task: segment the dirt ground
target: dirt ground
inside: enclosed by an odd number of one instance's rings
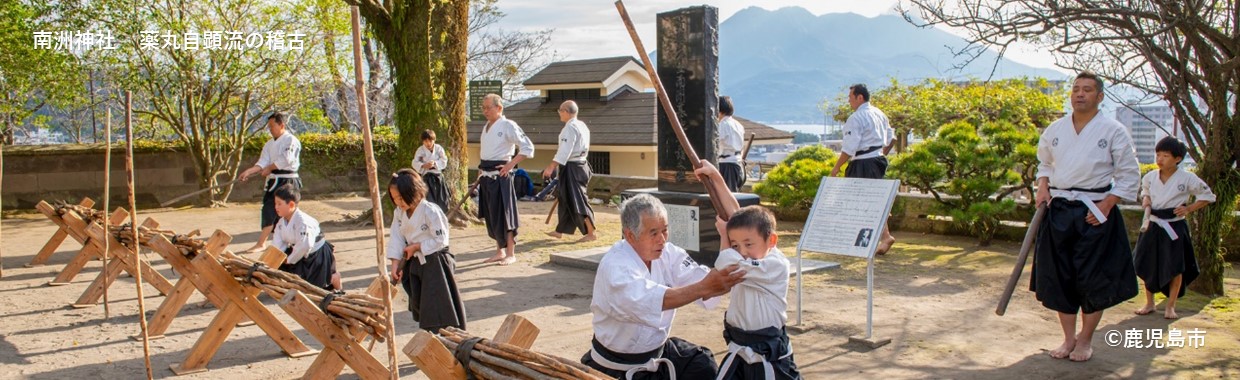
[[[1132,314],[1139,305],[1136,299],[1106,311],[1094,342],[1094,359],[1082,364],[1049,358],[1047,351],[1062,342],[1056,316],[1039,305],[1027,288],[1028,270],[1005,317],[992,313],[1019,246],[1003,241],[982,250],[967,238],[901,233],[893,252],[876,260],[874,330],[876,337],[893,339],[890,344],[876,349],[850,343],[847,337],[864,334],[866,303],[865,262],[832,256],[806,255],[844,263],[841,268],[805,276],[803,325],[809,330],[791,335],[798,366],[807,379],[853,377],[894,379],[913,378],[1240,378],[1240,276],[1229,270],[1227,284],[1230,296],[1211,299],[1194,294],[1179,303],[1180,320],[1165,321],[1159,312],[1146,317]],[[23,268],[56,229],[42,214],[10,217],[3,221],[3,276],[0,287],[0,378],[62,379],[97,378],[141,378],[144,373],[141,343],[127,337],[139,333],[137,299],[133,278],[123,277],[110,289],[111,317],[105,320],[103,306],[81,309],[68,307],[100,271],[100,262],[91,262],[70,286],[45,286],[80,247],[69,238],[46,266]],[[619,221],[615,208],[596,207],[601,240],[585,244],[553,241],[542,233],[553,228],[543,224],[550,203],[523,203],[517,264],[506,267],[481,264],[495,249],[481,226],[452,231],[451,246],[458,261],[458,279],[469,317],[468,331],[490,338],[508,313],[521,313],[543,329],[533,348],[576,360],[587,350],[591,335],[589,303],[594,272],[549,264],[549,253],[610,245],[618,239]],[[300,377],[314,358],[289,358],[256,326],[236,328],[209,364],[210,371],[185,378],[279,379]],[[347,290],[359,291],[377,275],[373,228],[341,221],[348,215],[369,207],[368,199],[353,198],[304,202],[303,209],[323,222],[328,238],[334,245]],[[234,235],[232,250],[246,249],[257,238],[258,204],[241,204],[226,208],[139,210],[141,218],[154,217],[165,227],[180,232],[221,229]],[[168,367],[182,360],[218,310],[200,304],[205,299],[196,293],[173,323],[165,339],[151,341],[151,360],[155,378],[174,377]],[[712,348],[719,359],[726,346],[721,336],[723,308],[708,311],[692,305],[680,310],[672,334]],[[1204,343],[1197,348],[1112,348],[1103,342],[1108,331],[1123,335],[1128,329],[1190,332],[1204,331]],[[416,328],[401,296],[396,298],[397,350],[410,340]],[[323,347],[265,295],[259,298],[307,344],[316,349]],[[780,248],[793,257],[801,223],[780,222]],[[399,354],[400,375],[407,378],[425,378],[409,359]],[[144,256],[165,276],[174,282],[179,276],[154,253]],[[148,318],[163,298],[149,285],[145,289]],[[795,278],[790,298],[789,324],[796,324]],[[372,353],[386,364],[387,346],[379,343]],[[344,378],[355,377],[346,368]]]

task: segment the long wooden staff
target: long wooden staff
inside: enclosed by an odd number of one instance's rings
[[[745,145],[742,153],[740,159],[743,165],[745,162],[746,164],[747,156],[752,146],[754,140],[756,136],[756,133],[751,133]]]
[[[0,189],[2,189],[3,175],[3,149],[4,141],[0,140]],[[2,251],[3,251],[2,244],[0,244],[0,278],[3,278],[3,274]],[[2,243],[2,237],[0,237],[0,243]],[[0,208],[2,208],[1,204]]]
[[[1021,276],[1031,248],[1037,235],[1037,231],[1045,215],[1046,204],[1043,204],[1038,206],[1033,217],[1028,226],[1026,235],[1023,240],[1016,264],[1006,284],[995,313],[1000,316],[1004,315],[1007,307],[1013,294],[1018,281]]]
[[[103,227],[106,233],[110,234],[111,225],[109,212],[110,204],[110,187],[111,157],[112,150],[111,131],[110,123],[112,118],[111,109],[110,107],[106,109],[105,130],[105,160],[103,202],[102,210],[103,212]],[[108,277],[109,275],[107,270],[110,257],[110,239],[104,239],[103,262],[103,268],[104,284],[110,284]],[[103,306],[105,319],[110,319],[109,293],[107,285],[103,289]]]
[[[655,67],[641,41],[622,1],[616,0],[615,5],[620,14],[644,64],[648,74],[655,88],[657,96],[668,118],[674,132],[684,152],[696,170],[702,166],[701,161],[688,139],[659,77],[656,71]],[[736,210],[732,204],[721,200],[723,196],[732,197],[725,184],[708,177],[698,177],[708,192],[712,206],[716,211],[717,215],[725,221],[729,220],[731,216]]]
[[[351,6],[351,15],[355,77],[355,85],[358,102],[359,117],[364,136],[365,159],[369,184],[369,189],[372,205],[376,244],[376,257],[380,278],[390,279],[385,262],[385,248],[383,228],[384,219],[377,175],[377,165],[375,161],[371,127],[369,123],[364,78],[363,80],[360,23],[360,15],[357,6]],[[394,288],[390,282],[382,281],[386,284],[383,294],[386,315],[387,333],[386,341],[388,348],[389,364],[388,369],[391,375],[391,379],[399,379],[399,371],[397,362],[393,316],[392,295]]]
[[[130,211],[130,224],[133,237],[131,247],[135,268],[133,274],[136,286],[139,310],[139,317],[147,379],[153,379],[153,373],[150,358],[150,349],[147,323],[144,302],[142,272],[144,261],[139,255],[139,238],[135,192],[133,143],[132,122],[132,108],[131,91],[126,91],[125,105],[126,109],[126,120],[125,124],[126,134],[126,169],[128,200]]]
[[[190,197],[215,189],[231,185],[241,180],[240,177],[232,180],[203,189],[202,189],[185,194],[164,202],[159,206],[166,207],[177,202]]]

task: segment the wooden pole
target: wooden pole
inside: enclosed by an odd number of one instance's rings
[[[363,78],[360,23],[360,15],[357,6],[351,6],[351,13],[355,80],[355,86],[357,94],[360,122],[364,136],[364,150],[370,196],[372,201],[374,227],[375,231],[377,264],[380,277],[385,279],[389,277],[385,263],[385,246],[383,228],[384,219],[377,175],[377,165],[375,161],[371,127],[369,123],[366,96],[365,82]],[[392,299],[393,285],[387,281],[383,281],[385,288],[382,295],[386,307],[387,341],[391,379],[399,379],[395,339]]]
[[[111,232],[109,216],[108,212],[110,203],[110,183],[111,161],[112,145],[110,121],[111,121],[111,107],[106,109],[105,130],[105,153],[103,203],[102,209],[103,213],[103,226],[105,233],[110,234]],[[105,320],[110,318],[109,294],[108,287],[104,287],[103,298],[103,305]],[[110,251],[110,243],[111,239],[104,239],[103,264],[103,268],[108,268]],[[110,283],[107,278],[108,274],[106,270],[103,271],[105,283]]]
[[[150,349],[145,311],[142,275],[143,260],[139,253],[140,240],[138,231],[135,189],[132,120],[132,95],[130,91],[126,91],[125,98],[126,161],[126,171],[128,200],[130,211],[130,223],[133,236],[132,253],[137,270],[133,271],[136,286],[139,311],[139,318],[147,380],[153,379],[153,373],[150,358]]]
[[[999,303],[995,311],[996,315],[1003,316],[1005,313],[1028,258],[1031,249],[1036,239],[1038,229],[1045,215],[1047,205],[1042,204],[1037,207],[1028,227],[1026,235],[1023,240],[1021,249],[1018,255],[1017,261],[1005,286],[1004,291],[1000,298]]]
[[[4,142],[0,139],[0,189],[2,189],[3,173],[3,148]],[[2,250],[3,252],[2,243],[3,240],[0,236],[0,278],[3,278],[3,273]],[[2,212],[0,212],[0,220],[2,220]],[[0,211],[2,211],[2,204],[0,204]],[[1,190],[0,194],[2,194]],[[1,231],[0,235],[2,235]]]
[[[684,152],[696,170],[702,166],[699,157],[690,143],[684,131],[677,114],[649,56],[640,39],[622,1],[616,0],[615,5],[636,47],[654,87],[660,103]],[[711,203],[720,218],[727,221],[736,210],[730,202],[723,202],[724,196],[733,197],[725,184],[719,183],[710,177],[698,177],[705,187],[709,195]]]

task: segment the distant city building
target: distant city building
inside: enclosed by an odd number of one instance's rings
[[[1121,106],[1116,109],[1116,120],[1127,127],[1135,145],[1138,161],[1142,164],[1150,164],[1155,163],[1155,146],[1159,140],[1174,132],[1175,124],[1174,115],[1170,107],[1166,105],[1146,105],[1144,106]]]

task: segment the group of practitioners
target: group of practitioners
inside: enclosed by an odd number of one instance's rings
[[[718,201],[737,211],[727,221],[715,220],[721,243],[714,266],[698,264],[685,250],[669,242],[667,209],[657,198],[643,193],[620,204],[622,239],[610,247],[597,268],[591,303],[593,339],[581,362],[614,377],[628,379],[800,379],[786,327],[789,260],[778,248],[774,214],[761,206],[740,207],[734,195]],[[1092,357],[1091,340],[1104,310],[1137,296],[1137,276],[1146,282],[1146,304],[1135,313],[1143,315],[1155,312],[1154,293],[1166,293],[1165,318],[1176,318],[1175,301],[1199,273],[1184,217],[1215,200],[1208,186],[1192,173],[1177,169],[1188,148],[1175,138],[1164,139],[1156,145],[1158,169],[1141,178],[1132,141],[1123,125],[1098,113],[1103,96],[1103,80],[1088,72],[1076,76],[1071,93],[1072,112],[1048,126],[1039,139],[1036,204],[1048,210],[1038,232],[1030,288],[1045,307],[1056,312],[1064,333],[1064,343],[1049,355],[1081,362]],[[455,278],[455,258],[449,247],[449,191],[441,176],[449,161],[433,131],[427,130],[410,168],[400,169],[389,179],[387,193],[396,208],[386,249],[392,279],[408,293],[409,309],[420,328],[433,332],[446,327],[466,328],[466,312]],[[241,173],[241,180],[264,174],[263,234],[253,250],[264,249],[269,234],[273,245],[289,255],[282,268],[328,290],[342,289],[332,250],[316,220],[297,208],[301,185],[298,176],[300,142],[286,129],[287,115],[278,112],[267,119],[271,135],[256,165]],[[486,263],[513,264],[519,223],[512,172],[520,162],[534,156],[534,145],[517,123],[505,117],[500,96],[489,94],[481,104],[487,121],[481,132],[478,174],[478,212],[497,248]],[[544,179],[557,178],[558,223],[551,237],[581,232],[583,242],[596,239],[593,209],[588,201],[590,129],[578,117],[579,105],[570,99],[558,107],[562,127],[555,156],[543,172]],[[869,103],[870,93],[864,84],[849,86],[848,101],[854,111],[844,126],[841,156],[830,174],[859,178],[883,179],[896,135],[885,114]],[[693,175],[739,191],[745,180],[742,168],[744,126],[735,120],[732,99],[719,97],[717,167],[705,159]],[[692,303],[713,309],[725,294],[730,298],[721,329],[729,351],[718,364],[710,350],[671,335],[677,309]],[[1138,201],[1150,211],[1150,228],[1140,235],[1135,259],[1117,203]],[[888,253],[896,239],[885,227],[876,254]]]

